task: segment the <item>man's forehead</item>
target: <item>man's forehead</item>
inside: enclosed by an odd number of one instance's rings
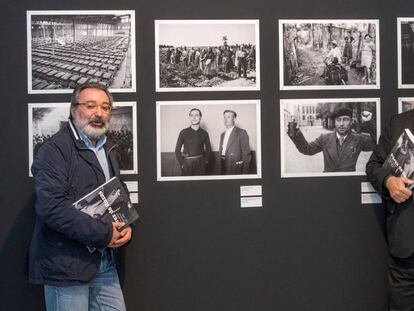
[[[106,92],[100,89],[94,88],[86,88],[79,93],[79,98],[86,102],[93,102],[91,101],[98,102],[105,102],[109,104],[110,100]]]

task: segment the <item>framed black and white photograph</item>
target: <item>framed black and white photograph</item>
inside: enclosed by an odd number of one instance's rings
[[[156,106],[157,112],[157,180],[162,181],[234,179],[261,178],[261,141],[260,100],[219,100],[217,101],[159,101]]]
[[[336,98],[334,99],[292,99],[280,101],[281,177],[288,177],[346,176],[351,175],[365,175],[365,166],[380,135],[380,98]]]
[[[137,118],[136,113],[137,111],[135,102],[115,102],[111,112],[110,127],[106,135],[111,140],[118,145],[118,150],[120,154],[120,164],[121,174],[138,174],[137,133]],[[29,139],[29,176],[32,176],[30,170],[33,160],[42,144],[47,141],[66,124],[69,116],[70,103],[28,103],[28,117],[29,131],[28,135]]]
[[[135,70],[136,64],[135,41],[135,11],[113,10],[109,11],[92,10],[88,11],[27,11],[27,48],[28,70],[28,94],[70,93],[72,89],[81,84],[88,82],[94,82],[102,84],[113,92],[136,92],[136,74]]]
[[[414,88],[414,17],[409,18],[397,18],[397,31],[398,53],[398,84],[399,88]]]
[[[155,20],[155,48],[156,92],[187,91],[237,91],[260,90],[260,69],[259,20]]]
[[[308,90],[341,89],[380,89],[379,20],[295,20],[279,20],[279,56],[280,90]]]
[[[409,111],[414,109],[414,97],[402,97],[398,99],[398,113],[401,113]]]

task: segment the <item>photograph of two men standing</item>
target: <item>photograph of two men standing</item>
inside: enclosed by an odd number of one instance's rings
[[[257,178],[260,173],[260,127],[259,101],[249,101],[161,102],[157,104],[157,114],[158,176],[159,180],[202,179]]]

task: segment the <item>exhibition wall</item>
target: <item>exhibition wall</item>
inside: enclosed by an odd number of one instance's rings
[[[0,310],[44,310],[42,287],[28,284],[24,271],[26,256],[35,220],[33,181],[28,169],[40,143],[61,126],[62,109],[70,100],[71,89],[82,81],[95,79],[110,87],[119,106],[113,136],[122,136],[126,153],[122,160],[124,181],[138,182],[138,210],[140,217],[131,243],[121,251],[121,280],[128,310],[166,311],[241,310],[375,311],[384,309],[387,301],[386,284],[387,245],[383,235],[384,214],[381,204],[361,200],[361,184],[367,181],[363,168],[371,152],[362,152],[355,157],[356,169],[345,172],[332,172],[325,168],[323,154],[303,155],[287,134],[289,123],[296,122],[307,141],[333,132],[332,111],[340,106],[352,109],[355,134],[377,138],[393,114],[414,102],[413,64],[407,46],[414,43],[414,3],[409,0],[393,1],[377,0],[330,2],[320,0],[274,1],[177,1],[131,1],[14,1],[2,0],[1,8],[2,111],[0,115],[2,151],[2,168],[0,194],[3,218],[0,228]],[[181,176],[173,151],[180,131],[190,125],[188,113],[194,106],[203,112],[201,126],[209,133],[215,160],[219,161],[220,135],[224,132],[223,111],[229,109],[237,112],[236,125],[248,133],[252,158],[248,173],[225,175],[216,167],[204,176]],[[334,40],[344,56],[337,60],[348,75],[334,81],[325,72],[324,59],[333,48]],[[234,63],[226,70],[225,45],[235,52],[243,44],[250,59],[241,65],[241,78]],[[213,47],[217,68],[181,57]],[[242,186],[261,186],[261,193],[248,197],[259,207],[246,207]],[[368,72],[362,50],[370,48]],[[163,173],[162,167],[171,169],[169,175]],[[370,34],[371,42],[364,41],[365,34]]]

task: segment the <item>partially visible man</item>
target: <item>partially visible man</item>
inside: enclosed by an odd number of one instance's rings
[[[387,128],[381,134],[378,144],[374,150],[366,166],[366,171],[368,179],[376,190],[383,197],[387,217],[386,224],[387,240],[389,255],[388,265],[389,285],[389,311],[403,311],[414,310],[414,208],[413,193],[408,187],[413,185],[413,180],[405,177],[398,177],[389,175],[389,172],[383,165],[387,158],[403,131],[407,128],[414,132],[414,110],[409,111],[392,117]]]
[[[120,173],[118,160],[119,156],[115,145],[107,139],[105,134],[108,131],[113,100],[107,89],[99,84],[92,83],[83,85],[75,89],[72,95],[69,120],[65,126],[41,147],[32,166],[36,197],[35,209],[36,213],[36,221],[29,254],[29,282],[36,284],[43,284],[47,310],[126,310],[116,268],[116,249],[131,240],[132,231],[130,227],[117,231],[125,224],[119,223],[107,224],[74,208],[73,203],[114,176],[120,177]],[[91,253],[86,246],[97,248]]]
[[[220,139],[219,154],[221,158],[220,164],[221,170],[221,174],[225,175],[242,174],[248,174],[251,161],[251,152],[249,144],[249,136],[245,130],[235,126],[235,122],[238,114],[232,110],[225,110],[223,114],[224,118],[224,124],[227,130],[221,134]]]
[[[248,53],[245,48],[243,44],[239,47],[239,49],[236,53],[237,65],[238,77],[241,77],[241,73],[243,69],[243,77],[246,78],[247,78],[247,70],[248,64],[247,59]]]
[[[288,125],[288,134],[300,153],[307,155],[313,155],[322,152],[324,160],[324,172],[345,172],[356,171],[356,164],[361,151],[372,151],[376,143],[374,130],[372,128],[369,135],[353,133],[351,129],[353,121],[352,118],[353,111],[344,107],[339,107],[334,110],[333,115],[335,126],[335,131],[327,134],[322,134],[312,142],[307,142],[300,129],[295,126]],[[371,114],[372,119],[372,112],[366,111]],[[365,120],[371,120],[370,118]]]
[[[206,167],[209,161],[211,153],[211,147],[208,133],[203,129],[200,126],[202,115],[201,110],[194,108],[189,111],[190,126],[180,131],[175,150],[176,157],[181,167],[183,176],[206,175]]]

